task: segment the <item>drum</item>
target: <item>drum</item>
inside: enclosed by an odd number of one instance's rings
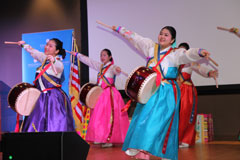
[[[21,115],[26,116],[30,115],[35,106],[36,103],[41,93],[42,92],[32,85],[28,83],[22,83],[15,85],[10,91],[8,95],[8,103],[9,105],[13,110]]]
[[[101,94],[103,90],[101,87],[96,84],[91,83],[87,83],[81,87],[80,93],[80,97],[79,97],[81,102],[85,104],[86,106],[90,108],[94,108],[98,99]]]
[[[132,72],[129,76],[126,82],[125,89],[126,94],[132,99],[140,103],[145,104],[146,104],[151,96],[155,93],[158,88],[156,85],[156,81],[157,73],[151,69],[144,66],[141,66],[132,71]]]

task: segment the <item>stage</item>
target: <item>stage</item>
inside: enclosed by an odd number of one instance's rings
[[[238,141],[215,141],[204,144],[198,143],[193,147],[187,148],[183,148],[179,149],[179,160],[240,160],[240,142]],[[87,160],[133,160],[134,158],[129,157],[125,155],[125,153],[121,150],[121,146],[120,145],[112,147],[113,148],[101,148],[100,145],[91,145],[90,148],[87,158]],[[151,160],[160,160],[160,158],[155,157],[151,156]],[[2,160],[2,154],[0,151],[0,160]],[[75,160],[78,160],[77,156]]]
[[[215,141],[204,144],[198,143],[193,147],[187,148],[183,148],[179,149],[179,160],[240,160],[240,142],[238,141]],[[102,148],[98,145],[91,145],[90,148],[88,155],[87,160],[133,160],[134,158],[129,157],[125,155],[125,153],[121,150],[121,146],[117,146],[112,148]],[[155,157],[151,156],[151,160],[160,160],[160,158]]]

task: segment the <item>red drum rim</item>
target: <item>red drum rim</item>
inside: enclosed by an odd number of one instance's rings
[[[127,91],[127,87],[130,80],[132,76],[135,72],[137,70],[142,67],[146,67],[144,66],[139,66],[135,68],[129,75],[126,81],[125,86],[125,92],[130,99],[129,93],[128,95]]]
[[[151,79],[157,76],[157,74],[158,73],[154,72],[150,74],[148,74],[150,75],[146,77],[143,81],[139,89],[137,94],[137,98],[136,101],[143,104],[147,103],[146,101],[142,101],[142,98],[141,100],[140,95],[144,94],[142,93],[143,85],[144,87],[146,83]],[[151,71],[151,69],[145,66],[138,66],[140,67],[136,67],[129,75],[126,81],[125,88],[125,93],[126,93],[128,97],[132,99],[130,95],[127,93],[128,87],[129,82],[133,75],[138,69],[143,67],[146,68],[150,69]],[[157,91],[158,87],[155,87],[157,88],[153,91],[155,92],[152,92],[150,97]]]

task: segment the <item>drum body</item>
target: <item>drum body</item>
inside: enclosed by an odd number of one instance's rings
[[[125,89],[126,94],[132,99],[135,100],[140,103],[145,104],[146,104],[151,96],[155,93],[158,88],[156,85],[156,81],[157,73],[151,69],[144,66],[141,66],[132,71],[132,72],[129,76],[126,82]]]
[[[85,104],[86,106],[90,108],[94,108],[98,99],[101,94],[103,90],[101,87],[96,84],[91,83],[88,83],[84,84],[81,88],[80,93],[80,97],[79,97],[81,102]]]
[[[26,116],[30,115],[35,106],[36,103],[41,93],[42,92],[32,85],[28,83],[22,83],[15,85],[10,91],[8,95],[8,103],[9,105],[13,110],[21,115]]]

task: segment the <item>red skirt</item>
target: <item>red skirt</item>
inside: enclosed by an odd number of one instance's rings
[[[181,91],[180,113],[179,114],[179,144],[184,143],[191,145],[194,145],[195,143],[195,138],[196,134],[195,127],[197,111],[197,91],[195,87],[188,82],[184,82],[180,87]]]

